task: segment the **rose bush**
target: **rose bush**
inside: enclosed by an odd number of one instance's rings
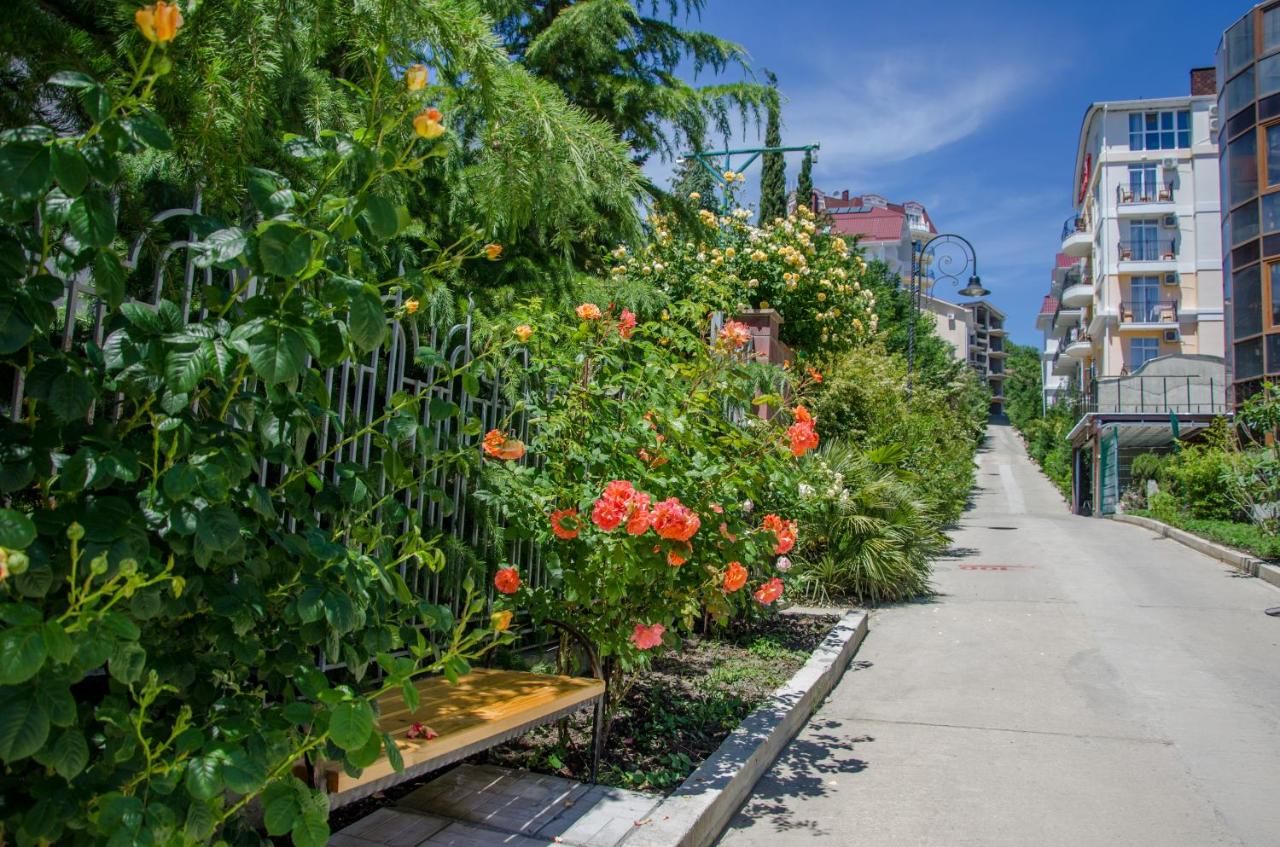
[[[49,84],[77,92],[91,121],[83,132],[65,135],[38,125],[0,133],[0,363],[6,376],[25,389],[22,403],[0,416],[0,660],[0,840],[19,845],[261,843],[240,819],[243,809],[260,800],[264,828],[303,847],[328,840],[328,801],[294,771],[320,758],[354,770],[398,752],[377,729],[372,699],[395,687],[415,703],[414,674],[467,672],[469,659],[510,638],[508,617],[483,618],[485,598],[463,577],[458,614],[415,597],[408,584],[444,564],[444,554],[403,502],[439,466],[465,470],[477,460],[478,421],[456,422],[465,439],[434,440],[422,421],[460,416],[457,405],[400,393],[372,403],[366,418],[342,417],[326,369],[358,366],[386,341],[389,317],[414,322],[429,279],[483,252],[477,235],[442,253],[407,236],[408,215],[379,191],[390,174],[426,167],[446,140],[414,125],[433,90],[383,77],[367,96],[370,127],[352,135],[331,133],[293,143],[306,184],[255,171],[246,220],[191,219],[197,265],[215,270],[218,284],[189,288],[189,313],[178,277],[152,304],[128,296],[162,279],[128,265],[111,189],[128,157],[172,146],[168,131],[146,102],[171,67],[166,51],[184,24],[175,7],[156,2],[136,18],[146,44],[129,86],[111,89],[80,73],[59,73]],[[100,337],[75,324],[63,336],[62,302],[102,310]],[[475,380],[423,348],[437,382]],[[367,438],[366,462],[344,461]],[[333,675],[320,672],[319,660],[346,665]],[[384,674],[375,685],[365,678],[375,664]]]
[[[783,318],[781,338],[794,349],[802,353],[841,352],[873,336],[878,328],[874,294],[862,282],[868,266],[846,240],[823,232],[811,211],[802,206],[789,216],[759,227],[748,223],[749,213],[743,208],[724,216],[700,210],[701,231],[692,237],[681,237],[672,221],[660,215],[651,220],[652,237],[635,251],[621,246],[609,255],[608,272],[613,277],[635,276],[652,281],[677,300],[697,300],[712,309],[731,313],[754,308],[775,308]]]
[[[558,311],[535,304],[509,318],[515,328],[496,331],[494,337],[527,353],[525,390],[515,397],[513,416],[527,416],[531,431],[525,462],[487,461],[479,496],[510,539],[534,539],[553,579],[537,589],[524,584],[504,602],[531,610],[535,620],[564,622],[586,636],[606,660],[614,703],[624,674],[644,661],[645,652],[690,631],[708,615],[721,622],[754,606],[774,603],[785,590],[773,563],[776,549],[788,549],[801,529],[783,516],[757,513],[751,502],[765,499],[771,486],[794,484],[798,458],[819,441],[818,422],[798,405],[767,422],[746,411],[763,402],[779,403],[783,381],[795,404],[813,384],[773,366],[745,360],[730,329],[709,344],[705,322],[693,329],[703,304],[672,304],[672,319],[632,323],[610,308],[588,303]],[[798,441],[786,428],[793,419],[802,429]]]

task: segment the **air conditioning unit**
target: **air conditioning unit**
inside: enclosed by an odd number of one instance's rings
[[[1178,228],[1178,215],[1171,213],[1163,216],[1160,224],[1165,228]]]
[[[1163,338],[1165,342],[1174,343],[1178,342],[1180,338],[1179,330],[1175,329],[1166,329],[1163,334]]]
[[[1177,158],[1171,156],[1162,158],[1161,163],[1162,168],[1166,170],[1176,170],[1178,163]]]
[[[1167,272],[1163,274],[1162,283],[1167,286],[1176,286],[1180,284],[1180,280],[1178,272],[1174,271],[1175,272]]]
[[[1208,122],[1211,138],[1216,134],[1219,129],[1219,117],[1218,108],[1216,104],[1210,106],[1208,113]]]

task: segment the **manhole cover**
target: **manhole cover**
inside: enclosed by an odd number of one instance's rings
[[[959,570],[976,571],[1009,571],[1030,569],[1033,566],[1017,565],[989,564],[960,564]]]

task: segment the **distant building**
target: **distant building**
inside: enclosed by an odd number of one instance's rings
[[[1060,303],[1056,297],[1047,294],[1043,300],[1035,325],[1042,333],[1043,342],[1041,350],[1042,376],[1042,408],[1046,410],[1057,403],[1067,392],[1069,387],[1068,376],[1056,374],[1058,363],[1062,361],[1059,346],[1059,335],[1054,329],[1054,322],[1058,320]],[[1069,357],[1063,365],[1064,369],[1072,365]]]
[[[921,298],[922,311],[931,314],[934,318],[934,328],[937,335],[951,345],[954,359],[961,362],[970,362],[971,341],[975,336],[974,313],[964,305],[953,303],[925,294]]]
[[[887,264],[891,273],[897,274],[904,280],[910,280],[912,266],[912,242],[925,242],[938,232],[924,205],[911,200],[901,204],[891,203],[880,195],[868,194],[851,197],[848,190],[834,196],[815,190],[814,199],[814,210],[829,215],[832,222],[832,231],[843,235],[856,236],[867,260],[881,260]]]
[[[969,304],[973,317],[973,330],[970,337],[969,352],[969,362],[988,386],[991,394],[990,415],[1002,415],[1004,411],[1003,387],[1005,378],[1005,360],[1007,356],[1005,345],[1005,314],[985,300]]]
[[[1085,111],[1074,164],[1070,198],[1075,210],[1064,224],[1049,291],[1036,323],[1044,333],[1049,376],[1055,377],[1054,400],[1069,399],[1079,418],[1069,437],[1074,447],[1072,508],[1078,513],[1111,514],[1128,479],[1129,463],[1136,452],[1170,450],[1176,433],[1185,438],[1226,410],[1224,301],[1217,108],[1208,69],[1193,69],[1187,96],[1092,103]],[[1259,170],[1251,157],[1247,169],[1256,186]]]

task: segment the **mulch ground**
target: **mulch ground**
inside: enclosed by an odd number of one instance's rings
[[[664,653],[636,677],[615,717],[597,780],[602,784],[639,790],[671,791],[720,745],[737,725],[800,668],[833,627],[838,616],[777,616],[707,637],[688,639],[679,651]],[[546,726],[468,760],[474,763],[489,763],[587,781],[590,776],[591,713],[581,713],[562,726]],[[437,771],[334,811],[329,823],[334,832],[407,794],[441,774]]]

